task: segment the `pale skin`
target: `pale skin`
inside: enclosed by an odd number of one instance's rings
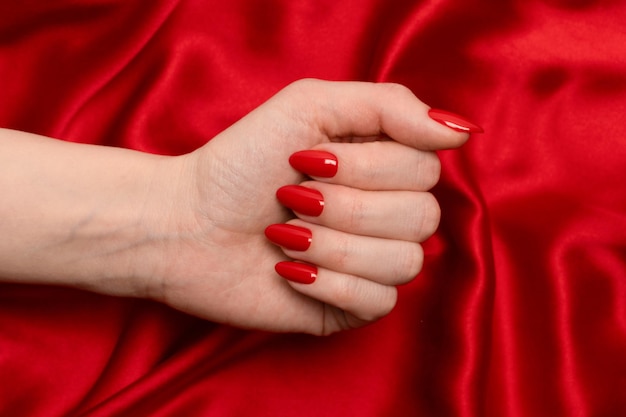
[[[0,128],[0,236],[0,276],[5,282],[63,285],[111,295],[150,298],[205,319],[246,328],[324,335],[374,322],[393,310],[397,297],[397,286],[411,281],[422,268],[423,254],[420,243],[434,233],[440,218],[439,206],[428,190],[439,180],[440,164],[434,150],[456,148],[469,138],[428,118],[428,106],[399,85],[305,80],[294,83],[192,153],[175,157],[156,156],[124,149],[70,143]],[[298,183],[322,192],[326,204],[320,217],[299,216],[281,206],[274,195],[278,187]],[[288,165],[289,155],[307,149],[326,150],[338,156],[339,170],[333,178],[307,178]],[[279,248],[267,240],[263,230],[270,224],[285,222],[307,227],[313,234],[311,247],[303,253]],[[318,265],[317,279],[311,284],[300,284],[285,280],[273,271],[276,263],[290,258]]]

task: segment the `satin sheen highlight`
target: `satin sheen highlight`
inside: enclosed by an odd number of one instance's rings
[[[0,125],[77,142],[123,147],[163,155],[181,155],[195,150],[293,81],[304,78],[402,83],[430,107],[452,109],[480,123],[487,132],[460,149],[438,153],[442,163],[441,180],[432,191],[441,206],[442,218],[437,234],[424,243],[425,266],[416,280],[399,288],[396,309],[372,326],[323,338],[242,330],[193,318],[152,301],[109,297],[63,288],[0,284],[0,416],[182,416],[413,417],[609,417],[626,415],[626,189],[623,178],[626,157],[624,111],[626,100],[626,1],[575,0],[523,1],[456,0],[452,1],[379,0],[345,1],[224,1],[54,0],[0,2]],[[281,255],[276,247],[276,259],[256,260],[241,266],[241,281],[258,278],[257,269],[262,262],[270,279],[279,279],[272,269]],[[207,303],[229,294],[206,294]]]

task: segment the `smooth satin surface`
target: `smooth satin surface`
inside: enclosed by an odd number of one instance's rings
[[[626,415],[626,2],[615,0],[435,0],[425,1],[235,0],[231,1],[33,0],[0,4],[0,125],[73,141],[124,147],[160,154],[180,154],[196,149],[293,80],[309,77],[337,80],[391,81],[405,84],[430,106],[457,112],[482,125],[487,133],[473,136],[463,149],[442,152],[443,178],[434,191],[442,207],[442,223],[437,234],[426,243],[426,267],[414,282],[400,288],[399,304],[388,317],[369,327],[322,338],[243,331],[193,318],[152,302],[108,297],[62,288],[0,285],[0,415],[5,416],[387,416],[575,416],[616,417]]]

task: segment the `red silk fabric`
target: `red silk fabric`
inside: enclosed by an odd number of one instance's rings
[[[444,212],[438,234],[426,243],[426,268],[414,282],[401,288],[398,306],[390,316],[369,327],[324,338],[243,331],[203,321],[147,301],[114,298],[61,288],[0,285],[0,415],[7,416],[377,416],[584,416],[609,417],[626,415],[626,2],[615,0],[347,0],[231,0],[227,1],[27,0],[0,4],[0,125],[74,141],[124,147],[162,154],[178,154],[194,150],[294,79],[309,77],[338,80],[394,81],[407,85],[428,105],[457,112],[483,125],[487,133],[474,137],[462,150],[442,152],[443,178],[435,191]]]

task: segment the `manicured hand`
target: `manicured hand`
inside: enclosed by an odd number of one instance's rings
[[[175,201],[169,203],[169,218],[159,226],[160,241],[153,245],[150,294],[175,308],[215,321],[268,330],[326,334],[367,324],[384,316],[395,306],[397,295],[396,285],[409,282],[422,268],[423,254],[420,243],[434,233],[439,221],[439,206],[428,190],[439,180],[440,164],[434,150],[461,146],[478,127],[450,113],[431,111],[407,89],[398,85],[306,80],[292,84],[192,154],[167,160],[165,171],[172,173],[164,186],[177,190]]]

